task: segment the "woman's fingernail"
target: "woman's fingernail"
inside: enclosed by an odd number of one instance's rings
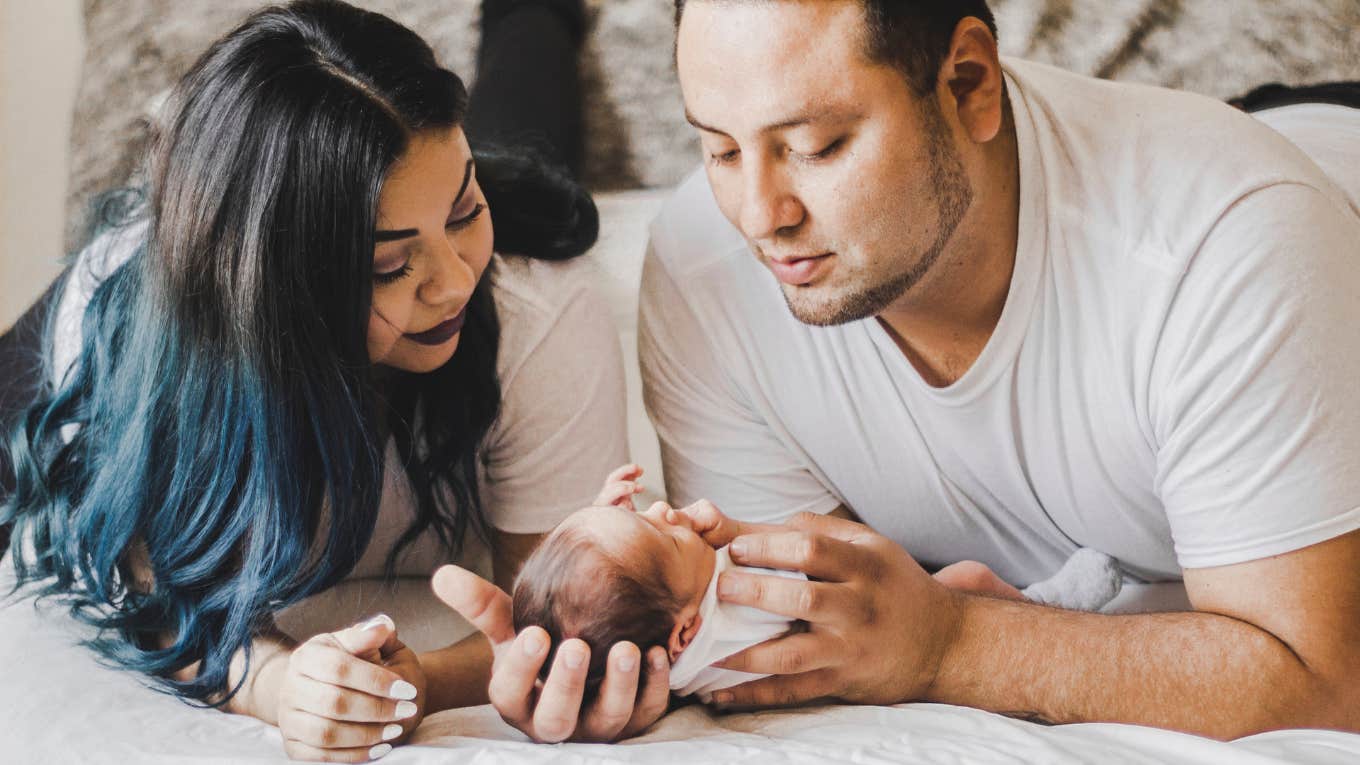
[[[578,651],[564,651],[563,656],[564,662],[569,669],[577,669],[581,667],[585,659],[584,655]]]
[[[619,670],[626,672],[632,671],[636,665],[636,658],[630,653],[628,653],[619,658],[617,662],[617,666]]]
[[[528,636],[523,639],[522,645],[522,649],[525,655],[530,656],[535,656],[539,654],[544,646],[542,642],[537,636]]]
[[[410,701],[400,701],[396,706],[393,719],[399,720],[409,718],[415,715],[417,711],[417,705]]]
[[[401,735],[403,731],[403,726],[393,723],[385,726],[382,732],[382,740],[387,741],[396,738]]]
[[[378,628],[380,626],[387,626],[395,630],[394,622],[386,614],[379,614],[362,625],[361,631],[366,631]]]
[[[416,698],[418,692],[414,685],[404,680],[397,680],[392,685],[389,691],[389,697],[400,700],[410,700]]]
[[[393,747],[387,743],[382,743],[372,747],[368,754],[370,759],[378,759],[386,755],[392,751]]]
[[[726,704],[732,702],[732,693],[725,691],[718,691],[713,694],[712,699],[713,703],[718,704]]]

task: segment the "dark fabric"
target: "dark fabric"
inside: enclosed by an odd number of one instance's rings
[[[471,93],[466,129],[471,143],[493,143],[508,147],[527,147],[537,150],[551,160],[564,165],[579,179],[584,157],[582,90],[579,72],[579,54],[586,23],[583,0],[486,0],[483,4],[482,36],[476,81]]]
[[[1229,103],[1248,112],[1255,112],[1278,107],[1308,103],[1321,103],[1360,108],[1360,81],[1341,81],[1302,86],[1288,86],[1277,83],[1273,83],[1256,88],[1246,95],[1230,100]]]
[[[7,442],[12,431],[39,391],[43,381],[43,355],[45,351],[45,336],[48,317],[54,309],[65,280],[64,273],[29,310],[4,335],[0,335],[0,440],[0,476],[0,505],[5,501],[14,488],[14,473],[8,455]],[[8,526],[0,526],[0,561],[7,551],[10,534]]]

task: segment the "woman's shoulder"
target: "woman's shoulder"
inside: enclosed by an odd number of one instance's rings
[[[111,274],[128,261],[145,242],[149,223],[147,219],[141,218],[102,233],[76,255],[62,292],[50,332],[52,359],[51,371],[55,382],[60,380],[73,362],[81,346],[81,325],[86,309],[96,290]]]
[[[608,307],[597,287],[600,275],[594,263],[584,257],[563,261],[549,261],[520,256],[497,255],[494,260],[493,293],[501,326],[500,374],[506,383],[529,357],[537,353],[590,352],[603,340],[617,344],[617,332]]]

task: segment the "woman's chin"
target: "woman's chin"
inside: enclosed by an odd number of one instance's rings
[[[439,346],[425,346],[404,338],[384,362],[388,366],[410,373],[422,374],[432,372],[447,364],[456,352],[461,334],[454,336]]]

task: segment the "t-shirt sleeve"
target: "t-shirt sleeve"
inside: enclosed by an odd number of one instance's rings
[[[1239,200],[1217,221],[1189,265],[1166,319],[1153,368],[1150,407],[1157,446],[1157,489],[1167,512],[1179,562],[1185,569],[1230,565],[1301,549],[1360,528],[1360,220],[1338,201],[1306,185],[1282,184],[1256,191]]]
[[[719,360],[740,364],[739,351],[720,343],[719,330],[705,322],[737,321],[741,318],[706,310],[703,322],[683,296],[697,287],[678,285],[655,252],[650,248],[643,270],[639,312],[639,356],[645,404],[658,435],[669,502],[679,505],[707,498],[729,516],[751,522],[780,523],[801,511],[828,513],[842,503],[813,473],[806,459],[758,412],[733,376],[733,369]],[[658,245],[654,234],[652,248]]]
[[[556,316],[541,314],[503,327],[503,334],[514,331],[533,333],[546,329],[519,362],[502,373],[502,411],[488,436],[484,459],[483,497],[491,525],[507,533],[528,534],[548,532],[569,513],[591,504],[610,471],[628,461],[623,366],[617,330],[607,307],[592,290],[578,291]]]

